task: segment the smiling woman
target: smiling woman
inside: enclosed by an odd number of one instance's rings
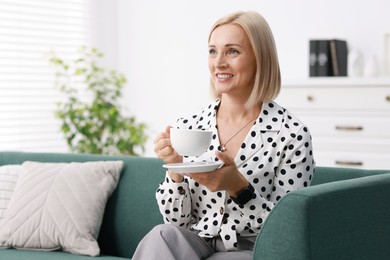
[[[254,242],[265,220],[279,200],[291,191],[310,185],[315,165],[313,157],[310,132],[304,123],[273,100],[278,95],[280,88],[280,75],[277,55],[272,33],[267,23],[261,15],[255,12],[237,12],[221,18],[211,29],[208,45],[209,50],[208,61],[211,85],[216,99],[198,112],[178,119],[174,128],[168,127],[155,138],[154,149],[156,155],[168,165],[181,166],[184,170],[168,168],[164,182],[157,188],[156,197],[165,224],[157,226],[141,241],[132,259],[138,260],[163,258],[164,259],[251,259]],[[185,156],[175,149],[172,130],[177,128],[190,130],[199,129],[209,130],[212,134],[212,139],[207,151],[198,156]],[[218,167],[199,170],[198,164],[219,163]]]
[[[53,1],[47,0],[25,1],[16,0],[12,1],[0,0],[0,105],[0,146],[2,150],[37,151],[56,151],[61,152],[67,150],[65,141],[59,131],[59,122],[54,118],[55,103],[61,99],[53,86],[54,72],[45,56],[49,51],[53,49],[67,57],[73,57],[80,45],[91,45],[92,26],[91,22],[92,2],[87,0],[75,1]]]

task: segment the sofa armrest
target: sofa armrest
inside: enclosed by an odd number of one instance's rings
[[[322,259],[326,260],[347,259],[386,259],[390,256],[390,174],[385,174],[323,184],[302,189],[292,192],[284,197],[275,207],[266,220],[256,242],[254,253],[254,259],[269,260],[295,260]]]

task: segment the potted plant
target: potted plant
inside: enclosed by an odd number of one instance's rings
[[[119,102],[122,95],[122,90],[126,82],[125,76],[117,71],[101,67],[97,62],[103,55],[100,51],[95,48],[82,47],[79,52],[80,56],[74,60],[69,61],[59,58],[56,54],[52,53],[50,57],[50,61],[56,68],[55,78],[57,87],[65,96],[64,100],[57,103],[56,117],[62,121],[61,129],[72,152],[82,153],[138,155],[144,151],[144,146],[147,140],[146,127],[145,123],[138,123],[134,116],[124,116],[122,113],[122,108]]]

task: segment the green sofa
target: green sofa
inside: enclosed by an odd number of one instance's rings
[[[390,259],[390,175],[390,171],[349,169],[317,167],[311,187],[292,192],[283,198],[271,213],[257,239],[254,255],[254,259],[271,260],[348,259]],[[0,165],[19,164],[27,160],[45,162],[76,162],[110,160],[123,160],[125,164],[118,187],[108,201],[98,241],[101,249],[101,254],[98,258],[103,260],[130,259],[140,239],[154,226],[163,222],[155,200],[155,191],[165,174],[160,160],[154,158],[79,154],[0,152]],[[91,259],[91,257],[75,255],[58,251],[51,252],[2,249],[0,253],[0,260],[66,260]]]

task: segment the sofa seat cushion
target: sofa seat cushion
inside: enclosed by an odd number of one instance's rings
[[[90,260],[96,259],[90,257],[88,256],[76,255],[64,252],[58,251],[52,251],[48,252],[40,251],[20,250],[12,249],[0,249],[0,259],[3,260],[54,260],[52,259],[59,260]],[[97,259],[102,260],[116,260],[129,259],[127,258],[117,257],[113,256],[101,255]]]

